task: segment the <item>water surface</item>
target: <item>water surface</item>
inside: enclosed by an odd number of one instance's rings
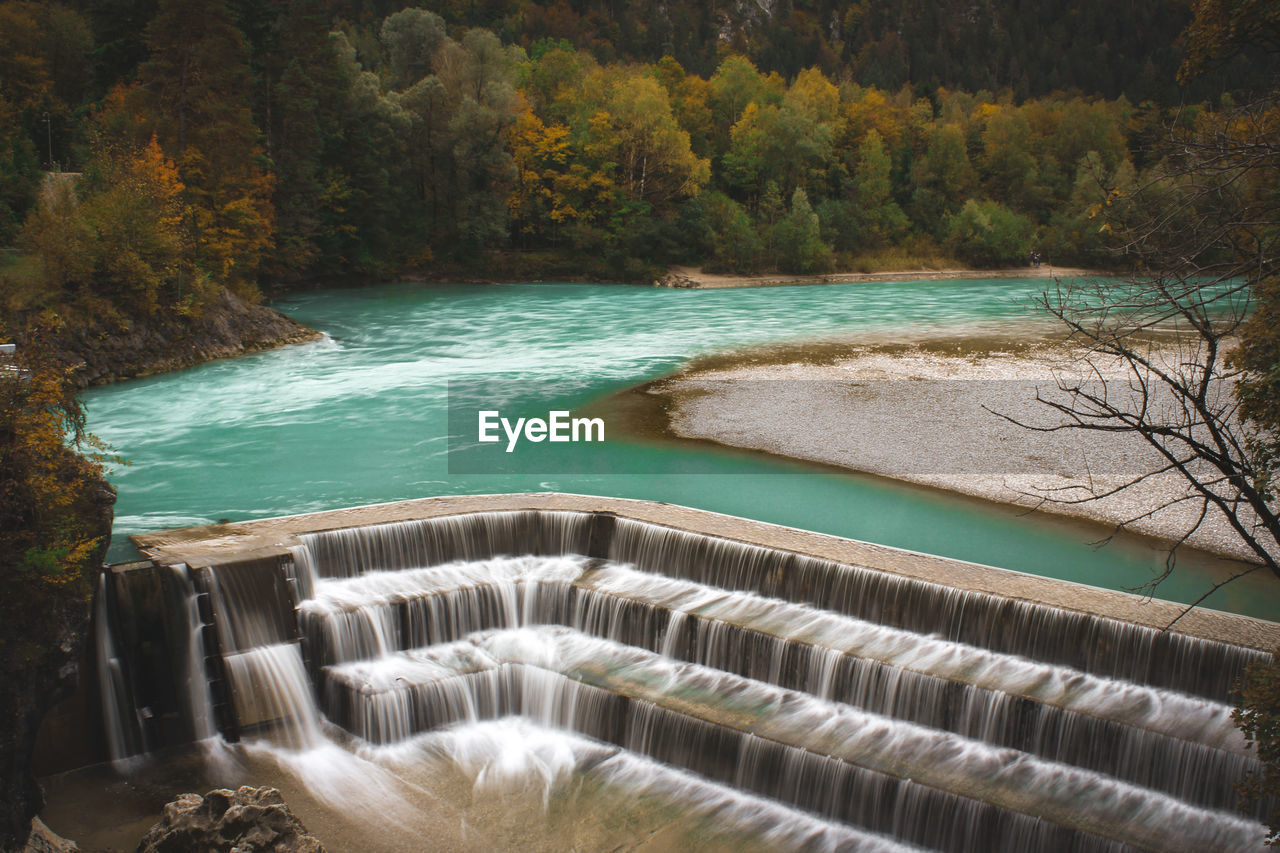
[[[128,556],[127,535],[155,529],[298,513],[441,494],[558,491],[658,500],[1118,589],[1139,587],[1163,566],[1163,554],[1135,539],[1092,548],[1099,531],[865,476],[845,475],[756,455],[613,438],[593,449],[585,472],[571,473],[544,454],[518,457],[499,473],[451,474],[448,455],[448,388],[514,387],[509,404],[522,415],[580,406],[677,368],[693,357],[732,348],[814,339],[901,341],[956,334],[1016,338],[1048,327],[1031,304],[1045,280],[906,282],[700,291],[594,285],[463,286],[403,284],[302,294],[276,306],[329,337],[325,340],[92,390],[85,394],[90,429],[130,463],[111,474],[119,492],[112,558]],[[1259,575],[1216,592],[1209,606],[1280,619],[1280,605],[1268,579]],[[1198,599],[1225,570],[1213,560],[1186,560],[1158,594],[1179,602]]]

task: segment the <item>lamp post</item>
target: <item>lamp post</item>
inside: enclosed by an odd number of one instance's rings
[[[43,112],[43,120],[46,125],[47,139],[47,152],[48,156],[47,163],[49,171],[53,171],[52,149],[51,140],[51,120],[48,112]]]

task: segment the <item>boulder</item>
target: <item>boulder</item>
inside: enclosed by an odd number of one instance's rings
[[[673,270],[654,282],[654,286],[661,287],[684,289],[695,289],[700,286],[698,282],[687,275]]]
[[[31,830],[22,853],[78,853],[79,847],[73,842],[59,836],[47,827],[37,816],[32,819]]]
[[[161,820],[152,827],[137,847],[138,853],[187,853],[193,851],[216,853],[322,853],[324,849],[318,840],[310,835],[284,802],[278,790],[265,787],[257,788],[244,786],[233,792],[228,789],[214,790],[202,797],[193,793],[182,794],[164,807]]]

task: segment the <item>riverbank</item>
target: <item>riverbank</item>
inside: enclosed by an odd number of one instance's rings
[[[224,289],[210,306],[197,316],[161,314],[143,318],[97,316],[65,318],[61,326],[41,342],[55,360],[72,370],[74,379],[81,388],[169,372],[206,362],[321,338],[322,334],[264,305],[248,303]],[[21,335],[16,339],[20,347],[29,344]]]
[[[1045,427],[1056,423],[1053,411],[1035,398],[1064,399],[1055,378],[1078,375],[1080,354],[1054,339],[1043,335],[1009,343],[983,338],[941,337],[908,345],[887,343],[857,344],[822,343],[744,352],[699,361],[673,375],[637,390],[654,401],[645,427],[683,439],[703,441],[890,478],[982,499],[1086,520],[1167,541],[1178,540],[1196,525],[1199,503],[1184,500],[1190,491],[1177,473],[1158,474],[1115,494],[1111,490],[1160,467],[1160,457],[1138,437],[1126,433],[1038,432],[1018,424]],[[1251,558],[1224,518],[1211,516],[1186,539],[1190,546],[1232,558]],[[1103,378],[1120,379],[1125,375],[1121,365],[1104,365]]]
[[[672,266],[665,275],[653,281],[655,286],[685,289],[708,289],[901,281],[934,280],[962,280],[1096,277],[1110,274],[1077,268],[1043,265],[1039,267],[1014,268],[995,270],[975,270],[958,268],[905,270],[899,271],[830,273],[818,275],[796,275],[774,274],[738,276],[704,272],[701,267]]]

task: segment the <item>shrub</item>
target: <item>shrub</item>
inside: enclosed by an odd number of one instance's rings
[[[948,217],[946,225],[946,246],[959,258],[976,267],[1000,267],[1024,264],[1032,248],[1034,226],[1029,218],[1010,210],[1000,203],[992,201],[977,201],[969,199],[957,214]]]

